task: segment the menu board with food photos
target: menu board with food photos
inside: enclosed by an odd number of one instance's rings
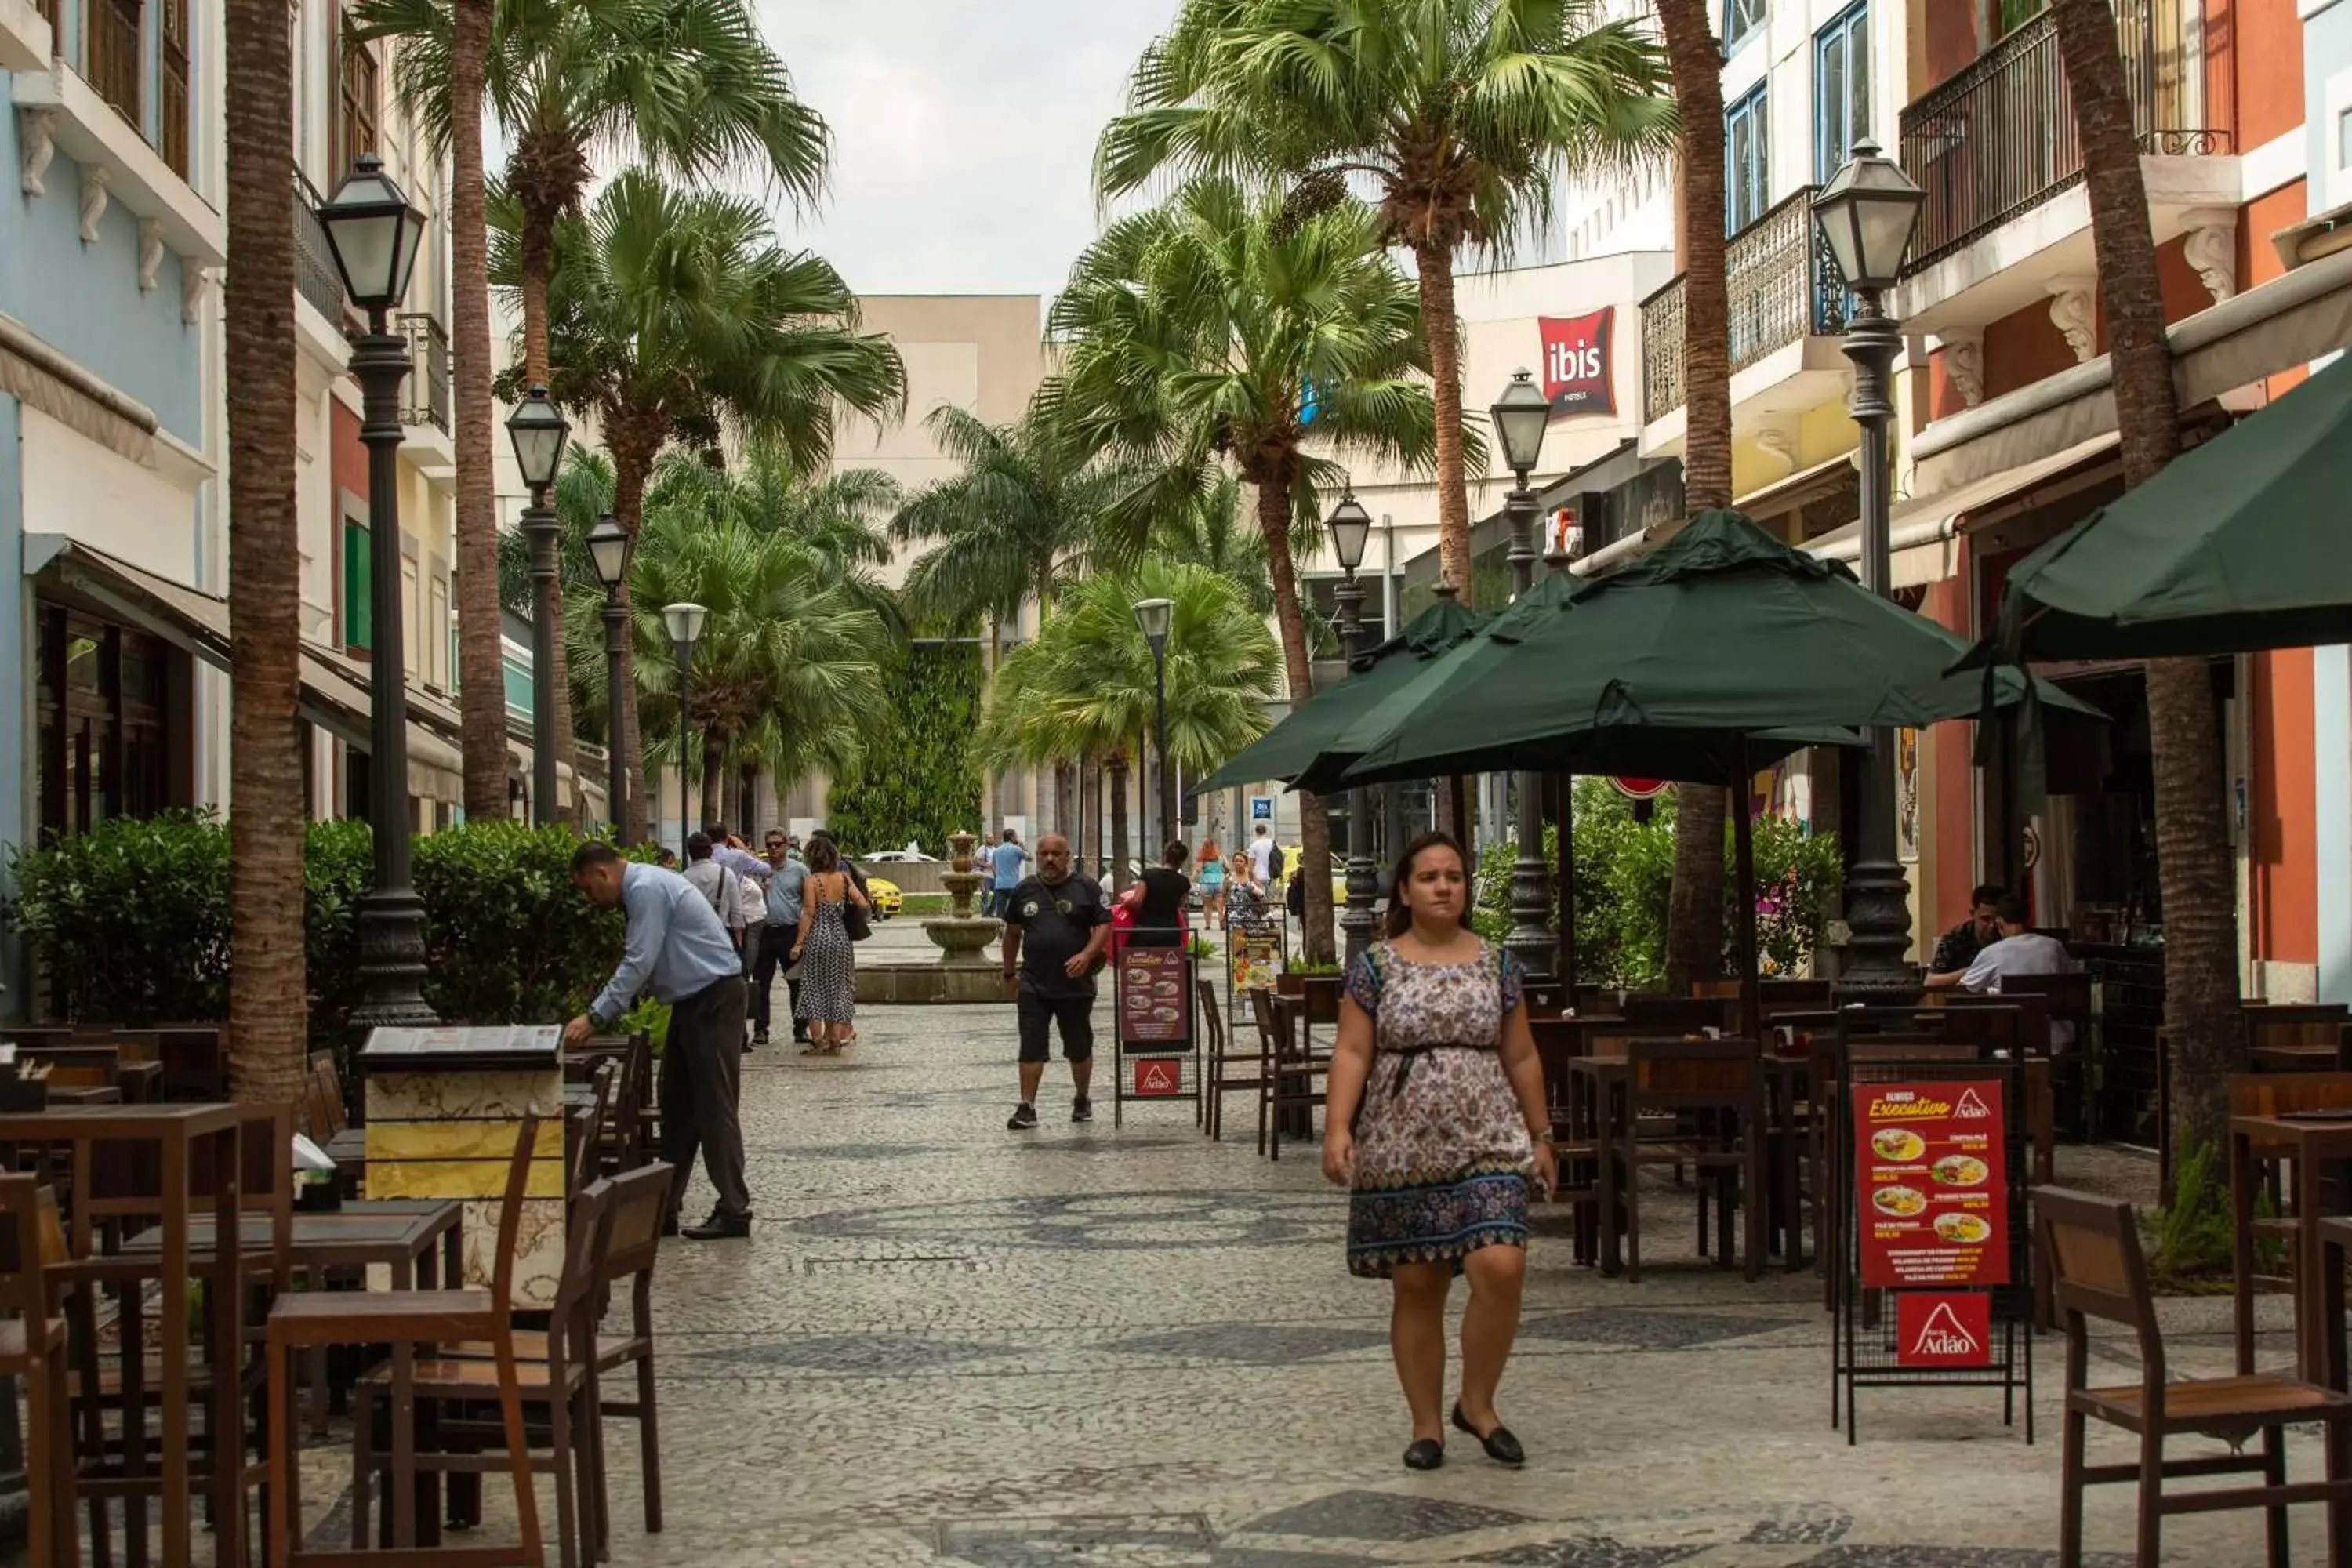
[[[1128,948],[1118,956],[1118,1028],[1121,1044],[1130,1048],[1188,1048],[1192,1040],[1187,956],[1181,948]]]
[[[2009,1194],[2004,1163],[2004,1099],[1996,1080],[1858,1083],[1852,1089],[1862,1285],[1866,1288],[1969,1288],[2007,1284],[2010,1277]]]

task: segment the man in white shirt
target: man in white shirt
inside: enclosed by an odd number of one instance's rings
[[[2000,994],[2004,975],[2040,975],[2074,973],[2077,966],[2061,942],[2027,929],[2028,910],[2023,899],[2009,894],[1996,901],[1995,917],[2000,938],[1983,948],[1959,979],[1959,986],[1974,993]],[[2064,1050],[2073,1044],[2073,1025],[2059,1019],[2051,1024],[2051,1047],[2053,1051]]]
[[[1255,836],[1249,846],[1248,852],[1255,878],[1260,884],[1268,884],[1274,880],[1272,873],[1272,859],[1276,847],[1267,824],[1261,822],[1255,826]]]
[[[743,879],[716,858],[713,841],[707,833],[698,832],[688,837],[686,879],[713,909],[740,955],[744,944],[745,932],[753,917],[754,909],[748,907],[742,890]],[[764,923],[764,910],[757,910],[758,918]]]

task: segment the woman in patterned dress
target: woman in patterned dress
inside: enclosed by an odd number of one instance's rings
[[[1525,1452],[1495,1411],[1495,1395],[1518,1323],[1530,1184],[1547,1194],[1557,1180],[1548,1107],[1515,961],[1468,929],[1469,889],[1462,849],[1449,836],[1427,833],[1409,845],[1396,869],[1383,941],[1368,949],[1349,971],[1329,1080],[1322,1168],[1329,1180],[1351,1187],[1348,1258],[1352,1274],[1392,1280],[1391,1349],[1414,1425],[1404,1463],[1414,1469],[1434,1469],[1444,1459],[1444,1308],[1454,1275],[1467,1274],[1471,1293],[1462,1326],[1464,1376],[1449,1419],[1500,1463],[1521,1465]]]
[[[810,1044],[802,1054],[835,1054],[856,1039],[854,1026],[854,948],[844,921],[844,905],[851,900],[871,910],[866,896],[841,868],[837,847],[829,837],[812,836],[804,854],[809,871],[803,885],[802,920],[791,954],[802,975],[794,1007],[796,1021],[808,1024]]]

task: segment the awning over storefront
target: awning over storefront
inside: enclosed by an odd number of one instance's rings
[[[1894,509],[1890,526],[1891,588],[1922,587],[1950,575],[1955,564],[1954,539],[2034,504],[2043,490],[2105,472],[2119,438],[2111,431],[2038,459],[1937,495],[1904,502]],[[1804,550],[1823,558],[1858,563],[1861,553],[1860,522],[1857,519],[1804,544]]]
[[[34,533],[25,538],[26,572],[43,595],[82,605],[98,615],[148,633],[226,673],[232,668],[229,610],[226,600],[143,570],[64,535]],[[363,751],[369,747],[370,680],[364,666],[307,643],[301,653],[298,715]],[[450,706],[412,690],[408,693],[410,789],[425,798],[454,804],[462,802],[462,760],[455,743],[459,734],[457,714]]]

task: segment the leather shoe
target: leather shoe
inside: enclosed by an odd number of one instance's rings
[[[714,1210],[708,1219],[697,1226],[686,1227],[680,1233],[685,1238],[698,1240],[730,1238],[746,1238],[751,1235],[751,1217],[749,1214],[730,1215],[719,1210]]]
[[[1406,1468],[1417,1470],[1434,1470],[1443,1465],[1444,1454],[1444,1444],[1436,1440],[1423,1438],[1413,1441],[1404,1452],[1403,1462]]]
[[[1451,1414],[1452,1424],[1460,1430],[1476,1436],[1489,1458],[1500,1463],[1516,1467],[1525,1464],[1525,1453],[1517,1439],[1507,1427],[1498,1423],[1488,1432],[1481,1434],[1473,1427],[1457,1402]]]

